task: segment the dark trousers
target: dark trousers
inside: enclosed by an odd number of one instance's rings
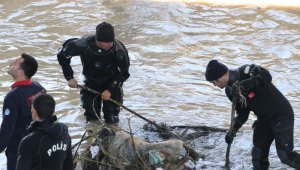
[[[253,126],[254,131],[253,136],[253,142],[254,146],[252,150],[252,158],[253,166],[255,170],[259,170],[268,169],[269,165],[268,157],[271,144],[275,139],[275,142],[277,153],[282,163],[284,163],[296,169],[300,169],[300,155],[293,151],[294,146],[293,144],[293,140],[294,118],[288,119],[283,119],[266,122],[261,122],[263,121],[256,120]]]
[[[85,115],[87,121],[93,120],[97,120],[97,118],[96,113],[100,118],[101,107],[104,114],[104,116],[105,122],[109,123],[113,123],[118,122],[118,115],[120,111],[120,107],[112,102],[110,101],[102,101],[101,96],[98,95],[85,90],[81,90],[81,104],[85,111],[84,115]],[[85,86],[93,89],[101,93],[106,89],[103,83],[98,83],[93,81],[87,80],[85,82]],[[111,98],[121,103],[123,103],[123,91],[122,86],[115,88],[111,93]]]

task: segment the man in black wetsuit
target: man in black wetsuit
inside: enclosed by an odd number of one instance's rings
[[[272,83],[272,78],[268,70],[254,64],[250,65],[244,65],[235,70],[228,70],[227,66],[215,60],[211,60],[207,65],[205,74],[206,80],[212,83],[216,86],[223,89],[224,87],[227,96],[232,101],[235,90],[237,85],[236,81],[240,81],[239,86],[241,93],[238,97],[238,101],[236,107],[237,116],[234,121],[233,129],[228,131],[225,138],[226,143],[232,143],[238,129],[247,121],[250,111],[254,112],[257,118],[253,125],[254,132],[253,137],[252,162],[255,170],[268,169],[269,165],[268,156],[271,143],[275,140],[277,153],[282,163],[284,163],[296,169],[300,169],[300,156],[297,152],[293,151],[294,146],[293,143],[294,117],[293,110],[289,102],[277,88]]]
[[[123,94],[122,85],[129,77],[129,66],[130,64],[127,50],[123,44],[119,40],[115,39],[114,29],[111,24],[104,22],[96,27],[96,35],[87,36],[77,39],[75,38],[67,40],[60,51],[57,55],[58,61],[62,68],[64,76],[68,82],[68,85],[72,88],[77,88],[77,82],[74,78],[73,74],[73,70],[70,64],[72,56],[80,56],[83,67],[83,74],[85,78],[84,82],[86,86],[100,92],[101,96],[92,93],[81,89],[81,101],[82,106],[85,110],[84,114],[87,121],[96,120],[100,115],[102,99],[103,101],[103,108],[104,118],[106,123],[115,123],[119,121],[118,115],[121,108],[107,99],[111,98],[121,103],[123,102]]]
[[[73,166],[71,146],[71,139],[68,132],[68,127],[61,123],[56,122],[57,118],[53,114],[55,110],[55,102],[52,96],[45,94],[41,94],[34,98],[31,111],[32,111],[32,117],[33,121],[30,125],[28,129],[30,134],[25,137],[21,142],[19,148],[17,166],[17,170],[38,170],[42,169],[57,170],[72,170]]]

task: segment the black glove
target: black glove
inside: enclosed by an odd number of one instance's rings
[[[236,135],[237,129],[235,128],[230,129],[232,130],[227,131],[225,138],[225,140],[227,144],[231,144],[233,140]]]

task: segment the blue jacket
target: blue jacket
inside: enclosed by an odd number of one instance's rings
[[[13,157],[17,157],[17,149],[20,142],[22,138],[26,136],[28,133],[26,129],[32,120],[31,115],[31,103],[34,96],[35,95],[42,92],[45,92],[45,89],[39,84],[30,80],[20,81],[16,82],[11,86],[12,90],[5,96],[4,100],[3,109],[2,114],[3,112],[3,120],[1,125],[0,134],[0,152],[6,149],[6,156]]]

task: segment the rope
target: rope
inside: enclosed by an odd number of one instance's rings
[[[135,155],[135,159],[136,159],[135,161],[136,163],[141,162],[145,168],[146,166],[148,170],[148,168],[149,168],[145,162],[141,157],[139,153],[136,148],[135,142],[134,140],[132,131],[130,122],[130,118],[128,118],[128,124],[130,132],[130,134],[132,145]]]
[[[95,108],[95,101],[98,96],[96,94],[93,100],[93,103],[92,108],[93,106],[93,111],[95,115],[100,122],[101,118],[102,117],[98,116],[98,115]],[[100,111],[101,113],[101,110]],[[99,114],[100,116],[100,113]]]
[[[82,136],[80,141],[75,145],[72,146],[72,148],[73,150],[75,146],[78,145],[78,146],[74,154],[73,159],[74,161],[75,159],[75,158],[77,155],[77,153],[79,149],[81,144],[84,140],[82,139],[85,137],[86,133],[90,131],[91,130],[86,130]]]

